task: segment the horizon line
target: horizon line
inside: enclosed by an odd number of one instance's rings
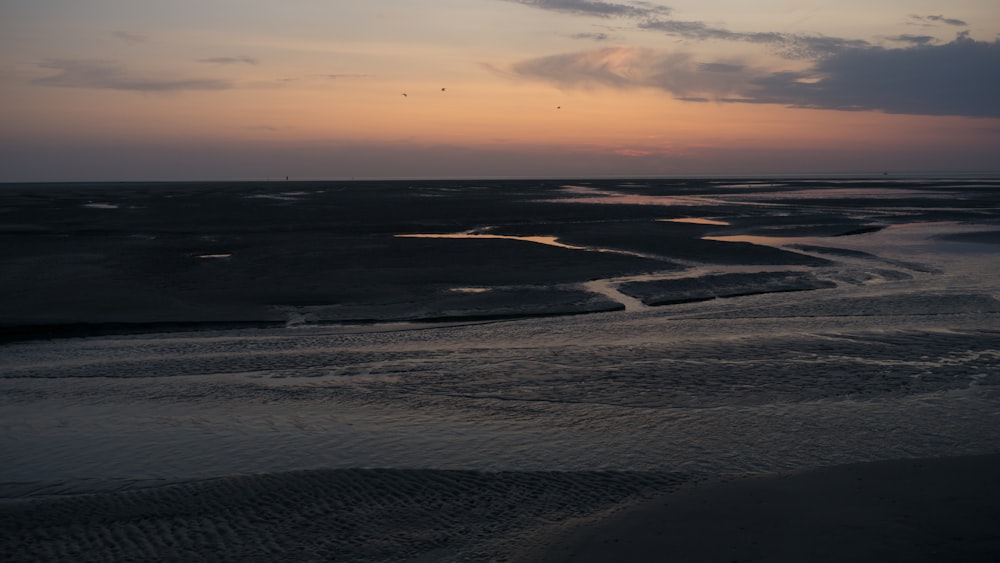
[[[451,176],[362,176],[294,177],[290,176],[221,178],[207,179],[115,179],[93,180],[0,180],[0,185],[35,184],[138,184],[255,182],[272,183],[338,182],[411,181],[514,181],[591,180],[660,180],[705,179],[747,179],[754,180],[777,179],[836,179],[843,178],[866,179],[946,179],[958,177],[965,179],[980,178],[986,179],[1000,177],[1000,170],[988,171],[932,170],[928,171],[890,171],[783,173],[764,174],[760,173],[741,174],[737,173],[716,174],[706,173],[678,174],[611,175],[539,175],[519,176],[515,175]]]

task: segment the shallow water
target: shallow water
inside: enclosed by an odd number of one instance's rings
[[[3,345],[0,355],[0,494],[11,498],[59,488],[73,492],[101,489],[103,483],[186,479],[315,468],[399,468],[501,470],[759,472],[891,458],[1000,452],[1000,286],[983,265],[996,262],[996,245],[948,242],[937,235],[991,227],[930,222],[897,226],[859,236],[830,238],[761,238],[753,241],[837,259],[830,265],[811,269],[819,279],[836,281],[834,288],[798,293],[775,293],[652,308],[617,292],[618,283],[742,271],[768,271],[772,266],[700,266],[662,274],[595,280],[583,287],[624,302],[626,311],[567,317],[443,325],[304,326],[267,330],[239,330],[21,342]]]
[[[729,472],[770,471],[875,459],[994,452],[1000,449],[1000,307],[994,279],[980,267],[997,256],[991,245],[960,245],[965,251],[940,254],[943,243],[926,238],[937,227],[930,225],[870,235],[852,243],[857,252],[892,241],[896,252],[882,257],[934,266],[903,278],[798,294],[771,294],[668,307],[570,317],[444,326],[410,325],[227,331],[36,341],[4,345],[0,386],[3,413],[0,474],[7,496],[30,494],[48,482],[193,478],[311,468],[372,467],[501,470],[635,470]]]
[[[742,318],[729,311],[725,324],[713,319],[668,319],[658,315],[605,319],[620,336],[607,342],[576,334],[583,322],[510,323],[392,334],[237,335],[112,339],[42,350],[48,361],[15,367],[3,382],[6,398],[3,480],[191,476],[322,467],[402,467],[513,470],[582,469],[760,471],[871,458],[975,452],[1000,445],[999,405],[995,387],[1000,369],[999,335],[973,313],[963,314],[964,330],[948,329],[901,315],[891,318],[782,318],[786,333],[753,337],[776,320]]]
[[[235,183],[228,192],[179,187],[161,197],[123,197],[120,210],[87,212],[118,220],[95,238],[77,219],[82,203],[120,199],[80,188],[64,217],[26,203],[24,225],[8,225],[12,252],[5,294],[24,322],[113,322],[104,307],[117,305],[141,331],[192,297],[205,308],[190,319],[214,322],[229,313],[218,298],[255,320],[277,308],[289,317],[287,327],[24,341],[48,334],[110,334],[123,326],[88,325],[58,332],[9,330],[0,350],[0,549],[19,560],[226,560],[477,561],[516,560],[572,526],[707,479],[871,460],[1000,452],[1000,286],[991,267],[998,258],[996,203],[989,186],[957,185],[956,198],[938,198],[949,187],[941,182],[867,185],[865,191],[830,180],[733,184],[591,182],[577,187],[515,182],[498,186],[389,185],[319,198],[321,191],[283,192]],[[321,316],[332,295],[315,288],[345,287],[342,264],[351,272],[378,266],[384,253],[405,259],[358,284],[360,307],[349,315]],[[502,267],[462,278],[489,246],[481,241],[399,241],[385,233],[493,233],[504,239]],[[322,324],[354,318],[412,319],[427,318],[508,319],[493,322]],[[370,203],[397,196],[406,212],[382,223]],[[610,310],[618,301],[624,311],[513,320],[508,315]],[[534,207],[554,193],[561,203],[606,201],[634,205]],[[780,235],[701,245],[702,235]],[[656,260],[610,262],[608,251],[634,256],[656,251]],[[175,196],[188,224],[164,222]],[[652,307],[664,297],[709,300]],[[330,251],[361,243],[365,256]],[[878,192],[892,197],[869,204],[857,197]],[[418,200],[455,196],[431,209]],[[143,260],[116,264],[126,249]],[[310,238],[330,228],[351,235]],[[237,201],[243,214],[218,214]],[[667,219],[693,224],[648,226]],[[548,276],[572,265],[572,276]],[[260,237],[247,239],[248,220]],[[506,275],[527,266],[527,276]]]

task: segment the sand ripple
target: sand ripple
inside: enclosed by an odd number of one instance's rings
[[[135,491],[0,503],[0,550],[8,561],[317,561],[364,561],[441,560],[488,561],[498,553],[510,553],[522,544],[559,531],[566,524],[635,500],[669,492],[697,477],[678,473],[548,472],[515,472],[487,473],[468,471],[348,469],[230,477]]]

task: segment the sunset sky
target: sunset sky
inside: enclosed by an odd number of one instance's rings
[[[995,0],[768,0],[750,3],[743,0],[254,0],[3,0],[0,11],[0,181],[394,178],[559,177],[864,173],[931,171],[995,171],[1000,169],[1000,3]]]

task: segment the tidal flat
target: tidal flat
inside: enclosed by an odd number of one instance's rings
[[[851,558],[942,534],[927,553],[982,561],[996,554],[997,491],[968,476],[996,466],[1000,445],[1000,284],[994,270],[1000,251],[1000,182],[995,179],[869,179],[312,182],[0,185],[0,544],[13,560],[330,560],[371,561],[582,560],[587,537],[622,540],[643,521],[696,521],[691,513],[668,515],[651,508],[707,490],[717,519],[728,508],[756,506],[742,495],[778,478],[813,491],[856,477],[887,484],[880,502],[875,485],[824,507],[872,533],[831,545],[826,555]],[[904,527],[893,503],[965,519],[965,540],[921,515],[919,527]],[[742,560],[755,548],[721,532],[710,555]],[[788,550],[782,534],[824,534],[822,518],[812,527],[769,527],[768,549]],[[667,541],[635,553],[632,560],[663,559],[681,547]],[[801,523],[804,506],[777,502],[766,514]],[[968,485],[941,497],[920,493],[958,482]],[[887,485],[917,473],[911,488]],[[884,519],[850,516],[861,506]],[[952,510],[964,498],[976,510]]]

